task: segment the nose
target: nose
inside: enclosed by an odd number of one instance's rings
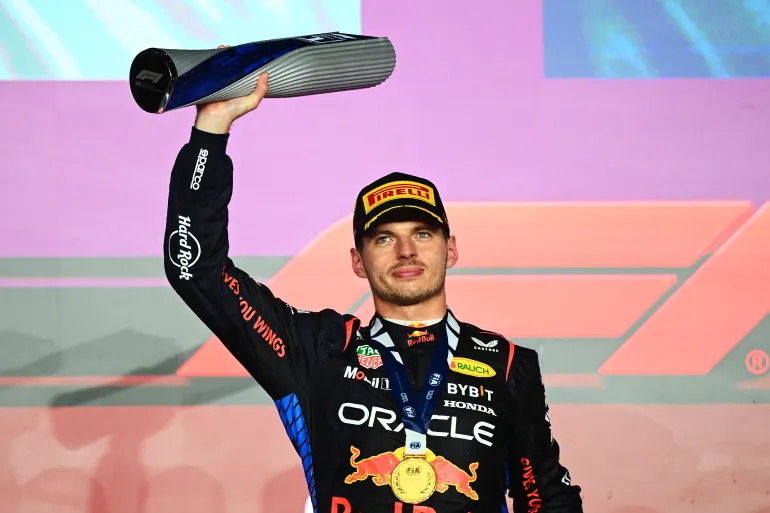
[[[413,258],[416,254],[416,247],[413,240],[409,237],[402,237],[398,239],[397,246],[397,250],[399,258],[404,259],[408,259]]]

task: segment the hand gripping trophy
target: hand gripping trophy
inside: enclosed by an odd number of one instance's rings
[[[233,46],[199,50],[149,48],[136,55],[130,69],[130,88],[134,99],[140,108],[149,113],[161,113],[189,106],[214,102],[247,95],[253,91],[261,74],[266,71],[270,77],[270,86],[266,96],[273,98],[301,96],[374,87],[388,79],[395,67],[396,58],[393,46],[387,38],[331,32],[311,35],[260,41]]]

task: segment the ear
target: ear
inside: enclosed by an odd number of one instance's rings
[[[356,248],[350,248],[351,264],[354,274],[360,278],[366,279],[367,277],[364,267],[362,258]]]
[[[455,236],[451,235],[447,241],[448,250],[447,253],[447,268],[452,268],[457,263],[459,256]]]

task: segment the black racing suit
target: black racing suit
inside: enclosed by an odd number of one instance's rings
[[[505,493],[513,497],[515,513],[582,513],[580,487],[571,484],[568,470],[559,463],[559,445],[552,437],[547,404],[537,356],[535,351],[514,345],[501,336],[460,321],[455,361],[462,363],[450,370],[429,427],[427,446],[437,477],[437,489],[427,501],[417,506],[399,503],[389,485],[390,473],[404,447],[404,428],[381,358],[369,342],[369,326],[353,316],[328,309],[311,313],[293,308],[233,264],[228,255],[228,205],[232,195],[233,164],[225,152],[228,136],[204,133],[193,127],[190,140],[179,152],[171,176],[164,250],[166,276],[174,290],[274,400],[304,470],[310,495],[317,513],[499,513],[506,510]],[[401,354],[416,391],[425,380],[436,337],[446,321],[428,327],[406,327],[383,320]]]

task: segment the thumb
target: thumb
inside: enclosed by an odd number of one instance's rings
[[[248,99],[249,107],[252,109],[258,108],[257,107],[265,96],[268,90],[268,72],[263,72],[259,77],[256,86],[253,92],[249,94]]]

